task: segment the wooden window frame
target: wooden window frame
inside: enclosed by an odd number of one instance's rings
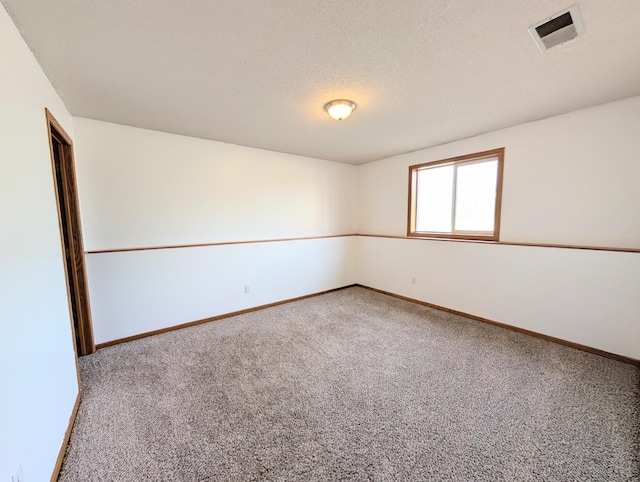
[[[493,241],[499,241],[503,175],[505,147],[426,163],[409,166],[408,220],[407,236],[421,238],[439,238]],[[421,170],[448,165],[457,165],[483,162],[490,159],[494,159],[498,161],[494,218],[494,229],[492,233],[486,234],[475,232],[454,232],[449,233],[429,232],[422,232],[416,231],[418,174]],[[454,194],[454,203],[451,210],[455,213],[455,192]]]

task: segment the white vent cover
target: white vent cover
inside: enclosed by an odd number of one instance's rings
[[[584,34],[584,29],[577,5],[574,5],[528,28],[529,33],[540,50],[542,52],[555,46],[560,45],[581,35]]]

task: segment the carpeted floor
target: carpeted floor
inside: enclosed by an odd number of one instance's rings
[[[426,480],[443,481],[640,481],[640,371],[635,367],[356,287],[280,306],[104,349],[80,360],[84,393],[59,481],[359,480],[394,481]]]

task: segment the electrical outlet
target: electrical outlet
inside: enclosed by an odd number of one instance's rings
[[[11,475],[11,482],[25,482],[23,471],[22,463],[18,463],[14,469]]]
[[[414,285],[415,285],[417,281],[416,278],[417,277],[411,277],[411,284]]]
[[[245,285],[244,287],[244,291],[246,295],[247,294],[251,293],[251,289],[249,285]]]

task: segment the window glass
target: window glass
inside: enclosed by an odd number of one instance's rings
[[[498,240],[501,199],[502,174],[504,158],[504,148],[413,166],[410,167],[409,217],[408,236],[427,236],[473,239]]]
[[[462,164],[457,167],[456,186],[455,231],[480,232],[492,232],[494,227],[497,174],[498,160],[493,160],[486,162],[467,164]]]
[[[453,175],[454,171],[453,166],[445,166],[438,168],[422,170],[418,172],[417,210],[416,229],[419,231],[442,232],[449,232],[452,228],[452,214]]]

